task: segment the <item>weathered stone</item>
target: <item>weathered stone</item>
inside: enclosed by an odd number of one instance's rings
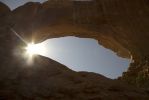
[[[130,66],[129,70],[125,72],[121,79],[127,81],[128,83],[135,84],[140,87],[148,87],[148,83],[149,75],[148,77],[149,47],[149,36],[148,32],[149,22],[149,2],[146,0],[100,0],[86,1],[54,0],[52,1],[50,0],[42,4],[38,3],[28,3],[10,12],[7,6],[1,3],[0,4],[0,16],[2,16],[0,19],[0,56],[1,63],[0,70],[0,99],[7,100],[22,100],[24,99],[29,100],[40,99],[44,100],[49,99],[59,100],[61,99],[68,100],[72,99],[85,100],[95,100],[99,99],[108,100],[120,98],[122,100],[132,99],[139,100],[149,100],[148,94],[139,88],[129,86],[129,85],[116,80],[111,80],[102,76],[98,74],[83,72],[75,72],[60,64],[52,60],[48,59],[44,57],[36,56],[34,63],[30,66],[26,65],[26,60],[20,56],[22,52],[21,47],[25,45],[10,31],[10,27],[14,29],[24,38],[28,41],[35,40],[35,42],[40,42],[44,40],[49,38],[65,36],[72,35],[80,37],[85,37],[94,38],[98,40],[101,45],[112,50],[122,57],[130,58],[132,56],[134,62]],[[17,54],[14,54],[16,49],[17,47]]]

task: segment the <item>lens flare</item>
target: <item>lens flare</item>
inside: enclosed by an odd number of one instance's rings
[[[45,50],[46,50],[44,45],[43,44],[39,44],[29,43],[26,48],[26,53],[30,56],[37,55],[35,54],[44,55],[45,54]]]
[[[33,59],[35,55],[45,55],[46,53],[46,49],[45,45],[41,43],[37,44],[35,44],[32,42],[33,43],[29,43],[25,49],[26,50],[25,57],[27,57],[27,63],[30,64],[28,65],[33,64],[34,60],[35,59]]]

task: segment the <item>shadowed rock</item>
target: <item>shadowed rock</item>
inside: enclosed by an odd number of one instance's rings
[[[12,16],[14,23],[14,27],[19,33],[23,32],[22,36],[28,40],[34,39],[37,42],[41,42],[48,38],[58,37],[71,35],[81,37],[85,37],[94,38],[98,40],[101,45],[112,50],[117,53],[120,57],[132,58],[134,62],[133,63],[137,66],[143,67],[145,62],[149,62],[149,36],[148,32],[149,22],[149,7],[148,9],[149,4],[147,0],[135,0],[131,1],[125,0],[103,0],[81,1],[60,0],[58,1],[48,1],[42,4],[36,3],[28,3],[12,11]],[[139,75],[135,74],[131,80],[136,84],[138,83],[134,82],[137,80]],[[145,69],[140,68],[137,73],[144,72]],[[128,73],[125,73],[124,77],[126,75]],[[148,76],[147,79],[148,82]],[[126,79],[122,78],[120,79]],[[128,76],[129,78],[129,73]]]
[[[25,100],[23,99],[30,100],[39,100],[37,99],[44,100],[76,100],[106,100],[106,99],[110,100],[114,99],[121,98],[121,100],[133,99],[138,100],[145,100],[149,99],[148,94],[142,90],[138,88],[133,87],[123,83],[120,81],[112,80],[98,74],[86,72],[75,72],[60,64],[48,58],[43,57],[39,56],[34,57],[34,62],[32,65],[28,65],[19,58],[14,59],[16,60],[10,60],[12,61],[7,63],[11,64],[4,67],[6,68],[1,68],[1,72],[3,69],[3,73],[1,73],[0,79],[0,99],[3,100]]]
[[[149,4],[147,0],[101,0],[86,1],[86,2],[79,1],[61,0],[56,1],[48,1],[42,4],[38,3],[28,3],[10,12],[10,11],[6,5],[0,3],[0,16],[2,16],[0,19],[0,56],[1,63],[0,70],[0,99],[5,100],[45,100],[49,99],[60,100],[68,100],[72,99],[77,100],[111,100],[115,99],[120,98],[120,100],[127,100],[131,99],[136,100],[149,100],[148,91],[139,88],[133,87],[119,81],[106,78],[98,74],[85,72],[75,72],[60,64],[59,63],[47,58],[39,56],[36,56],[33,64],[29,66],[26,64],[26,60],[21,57],[21,53],[23,53],[22,47],[25,44],[15,36],[10,30],[11,27],[15,29],[22,37],[29,41],[33,39],[37,42],[39,42],[49,38],[64,36],[73,35],[80,37],[88,37],[98,39],[99,43],[108,48],[116,52],[119,56],[124,57],[130,58],[132,54],[134,62],[130,66],[129,70],[125,73],[121,79],[125,80],[129,83],[144,87],[148,87],[147,83],[148,81],[148,60],[149,46],[148,48],[149,38],[148,30],[149,22],[148,24],[149,19],[148,14],[149,10],[148,6]],[[17,49],[17,55],[15,53]]]
[[[4,4],[0,2],[0,17],[1,17],[10,12],[10,11],[9,7]]]

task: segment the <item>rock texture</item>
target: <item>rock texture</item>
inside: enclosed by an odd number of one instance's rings
[[[30,2],[12,11],[9,10],[8,7],[1,3],[0,4],[0,56],[1,63],[0,70],[0,99],[5,100],[39,100],[54,100],[70,99],[79,100],[112,100],[118,98],[121,100],[129,100],[133,99],[138,100],[148,100],[148,90],[144,90],[130,86],[127,84],[123,83],[119,80],[111,80],[97,74],[84,72],[75,72],[60,64],[52,60],[39,56],[35,57],[35,61],[33,65],[30,66],[26,65],[26,61],[22,56],[22,52],[25,52],[21,48],[25,45],[10,31],[10,27],[14,29],[24,38],[28,41],[34,40],[36,42],[40,42],[44,40],[49,38],[65,36],[72,35],[80,37],[88,37],[98,39],[100,44],[116,52],[119,56],[123,57],[132,58],[132,63],[131,63],[128,71],[124,73],[120,79],[132,84],[134,84],[140,87],[144,87],[148,88],[149,78],[149,46],[149,36],[148,32],[149,20],[149,4],[148,0],[101,0],[85,1],[59,0],[50,0],[42,4]]]
[[[28,66],[27,67],[26,63],[22,62],[22,59],[19,58],[14,60],[10,60],[14,62],[9,62],[10,65],[2,69],[2,67],[0,71],[4,70],[3,71],[0,76],[0,99],[3,100],[71,100],[111,100],[119,98],[122,98],[119,100],[129,100],[133,99],[138,100],[145,100],[149,99],[148,93],[142,89],[136,88],[123,83],[119,81],[109,79],[105,77],[98,74],[85,72],[75,72],[60,64],[59,63],[44,57],[38,56],[37,55],[34,59],[35,64]]]
[[[61,0],[57,0],[59,1],[54,0],[52,1],[50,0],[42,4],[38,3],[28,3],[12,11],[11,17],[13,21],[13,28],[23,35],[22,36],[28,40],[34,39],[37,43],[38,42],[42,41],[48,38],[58,37],[72,35],[80,37],[85,37],[94,38],[98,40],[101,45],[112,50],[122,57],[131,58],[132,56],[132,63],[136,66],[134,67],[141,70],[135,70],[135,73],[133,77],[130,81],[132,81],[138,84],[136,81],[138,77],[138,73],[140,73],[144,70],[148,70],[148,67],[144,69],[143,65],[144,66],[148,65],[149,59],[149,36],[148,32],[149,22],[149,7],[148,9],[149,4],[148,0],[119,0],[101,0],[83,1]],[[128,77],[130,72],[134,73],[134,70],[124,73],[122,80]],[[145,80],[149,81],[148,76]],[[133,69],[132,66],[130,65],[130,69]],[[141,84],[143,83],[138,83]]]

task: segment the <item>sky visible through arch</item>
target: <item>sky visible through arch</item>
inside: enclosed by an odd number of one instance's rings
[[[127,68],[129,65],[130,60],[118,57],[115,53],[107,49],[106,49],[98,44],[98,41],[94,40],[95,39],[80,38],[69,36],[70,37],[66,37],[51,39],[45,41],[42,43],[46,44],[48,51],[46,55],[45,56],[49,57],[64,64],[70,68],[77,71],[84,71],[95,72],[103,75],[110,78],[115,78],[121,75],[122,73],[123,72],[127,70]],[[12,10],[22,5],[27,2],[31,1],[36,2],[40,2],[42,3],[48,0],[0,0],[2,2],[8,5],[11,9]]]
[[[65,37],[49,39],[43,42],[43,43],[46,47],[48,52],[44,55],[57,61],[63,64],[76,71],[85,71],[98,73],[110,78],[116,78],[119,76],[121,76],[122,72],[126,71],[129,65],[130,61],[130,60],[119,57],[112,51],[107,49],[100,45],[99,45],[97,40],[88,38],[81,38],[70,36],[66,36],[68,37]]]

